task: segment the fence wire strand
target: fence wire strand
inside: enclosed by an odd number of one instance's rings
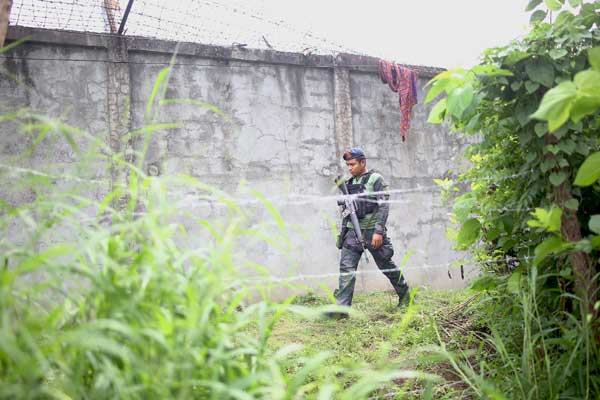
[[[317,194],[290,193],[280,196],[268,196],[263,199],[252,197],[237,197],[231,194],[230,199],[238,205],[258,205],[263,204],[265,200],[271,203],[281,206],[299,206],[324,203],[335,204],[347,197],[353,200],[366,196],[410,194],[426,192],[435,192],[444,189],[439,185],[399,189],[392,189],[365,194],[351,195],[333,194],[329,195]],[[0,164],[0,168],[14,175],[33,175],[57,181],[61,180],[110,187],[119,187],[126,190],[126,185],[100,179],[84,178],[66,174],[53,174],[29,168]],[[204,201],[219,204],[223,198],[219,196],[208,196],[192,191],[185,192],[168,189],[166,193],[177,196],[183,196],[186,200],[199,202]],[[470,183],[482,181],[498,183],[502,181],[527,175],[533,171],[521,172],[503,177],[484,177],[460,181]],[[533,211],[533,208],[511,208],[504,207],[496,209],[486,209],[486,211],[509,212],[524,212]],[[400,199],[376,200],[364,199],[379,204],[393,204],[398,203],[402,204],[409,201]],[[228,206],[222,204],[223,208]]]
[[[244,5],[227,2],[204,0],[188,0],[173,2],[165,2],[157,0],[135,0],[125,26],[125,34],[160,39],[204,43],[219,45],[237,45],[255,48],[311,53],[333,54],[337,52],[364,55],[360,52],[309,31],[297,28],[284,21],[270,18],[256,10],[252,10]],[[106,34],[111,34],[111,17],[117,26],[122,22],[125,3],[119,6],[119,1],[85,0],[13,0],[10,25]]]
[[[284,283],[331,278],[346,275],[358,276],[367,274],[382,273],[398,271],[403,273],[407,271],[440,270],[445,268],[451,280],[450,270],[453,266],[461,269],[461,278],[465,279],[463,270],[465,266],[476,267],[504,263],[529,262],[534,257],[510,257],[502,260],[488,260],[484,261],[458,260],[437,264],[420,264],[407,268],[381,269],[362,269],[354,272],[342,273],[338,271],[318,274],[298,274],[286,277],[278,277],[274,275],[267,277],[261,276],[248,278],[243,281],[251,284]],[[227,199],[238,205],[260,205],[267,201],[279,206],[288,205],[302,205],[326,202],[334,204],[344,196],[338,195],[320,195],[290,194],[284,197],[246,198],[233,196]],[[0,164],[0,169],[5,170],[14,175],[33,175],[55,180],[65,180],[80,183],[99,185],[111,188],[109,180],[87,179],[69,175],[55,175],[33,169]],[[223,203],[223,197],[202,195],[198,193],[186,193],[183,197],[183,203],[178,203],[178,209],[187,208],[185,201],[191,204],[198,204],[204,202],[211,202],[211,207],[215,205],[225,207],[230,206]],[[441,190],[440,185],[407,189],[395,189],[379,192],[388,195],[405,194],[437,190]],[[469,180],[473,182],[482,181],[499,183],[499,181],[522,176],[532,171],[527,171],[522,173],[510,175],[502,178],[494,177],[485,177]],[[486,209],[487,212],[507,212],[511,211],[518,212],[526,212],[533,211],[532,207],[516,209],[501,208],[496,210]],[[183,193],[169,188],[167,191],[170,195],[181,198]],[[89,222],[100,223],[102,216],[89,217]],[[388,200],[383,202],[395,203],[400,201],[411,202],[408,200]],[[136,217],[148,215],[144,212],[136,212]],[[78,224],[82,224],[86,222],[79,218]]]

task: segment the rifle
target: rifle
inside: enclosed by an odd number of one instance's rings
[[[354,197],[349,194],[345,181],[339,175],[336,180],[336,184],[343,194],[343,198],[338,200],[338,205],[344,206],[344,209],[342,213],[342,228],[341,230],[338,248],[341,248],[346,231],[347,233],[346,222],[349,219],[352,225],[357,238],[363,249],[365,260],[368,264],[369,261],[366,250],[368,249],[362,233],[356,211],[356,205]]]

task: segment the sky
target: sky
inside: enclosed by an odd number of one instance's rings
[[[528,0],[345,0],[135,0],[124,32],[128,35],[147,36],[180,41],[189,41],[226,46],[242,44],[250,48],[270,48],[282,51],[327,54],[346,51],[378,57],[400,63],[444,67],[469,66],[477,63],[479,56],[485,48],[506,44],[527,32],[529,15],[524,10]],[[10,24],[57,29],[79,30],[104,33],[109,31],[103,0],[13,0]],[[113,1],[121,7],[115,13],[119,22],[128,0]]]
[[[411,64],[439,66],[445,67],[466,66],[476,63],[484,48],[506,44],[512,40],[524,35],[527,31],[529,16],[524,10],[528,0],[426,0],[364,1],[322,0],[286,1],[276,0],[246,0],[272,17],[278,16],[289,23],[319,34],[344,45],[374,55],[384,55],[396,61]]]

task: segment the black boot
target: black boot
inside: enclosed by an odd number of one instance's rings
[[[399,298],[398,307],[409,304],[410,300],[409,292],[409,288],[406,282],[402,276],[401,276],[398,282],[397,283],[393,285],[396,292]]]
[[[401,298],[399,295],[399,299],[397,307],[400,308],[410,303],[410,296],[407,291]]]
[[[349,314],[347,312],[343,311],[329,311],[324,314],[326,319],[338,320],[343,319],[349,318]]]

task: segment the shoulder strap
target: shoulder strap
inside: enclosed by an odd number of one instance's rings
[[[373,183],[373,185],[376,181],[382,177],[382,175],[375,171],[371,171],[371,175],[369,178],[368,184],[369,183]]]
[[[360,184],[366,185],[370,178],[373,173],[373,171],[368,171],[368,172],[364,174],[361,178]]]
[[[368,172],[361,176],[359,181],[358,184],[366,185],[369,180],[374,172],[375,171],[368,171]],[[346,182],[347,185],[352,185],[355,178],[351,176]]]

